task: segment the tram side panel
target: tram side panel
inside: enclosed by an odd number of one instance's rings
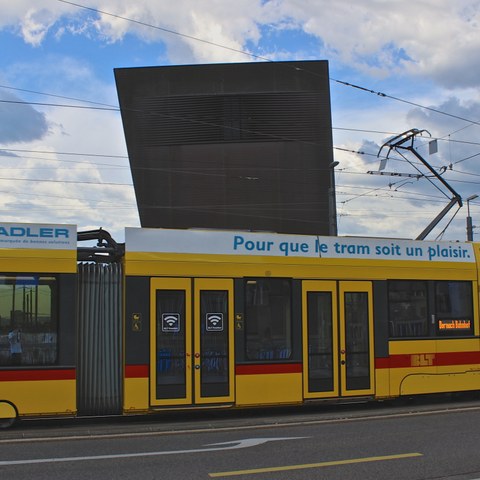
[[[32,318],[35,311],[30,311],[28,305],[20,308],[16,307],[10,318],[2,316],[0,362],[0,402],[4,401],[14,405],[19,416],[64,415],[72,415],[76,413],[75,322],[76,316],[76,274],[17,274],[1,272],[0,276],[5,278],[1,289],[5,291],[6,281],[13,282],[9,285],[13,298],[13,287],[37,291],[39,296],[53,294],[50,298],[52,309],[47,313],[40,304],[37,311],[43,315]],[[0,300],[0,308],[4,311],[9,308],[6,304],[10,300],[3,296]],[[13,335],[18,336],[18,342],[22,347],[14,347],[11,341]],[[39,304],[46,299],[39,298]]]
[[[480,359],[477,270],[474,263],[457,265],[437,264],[427,275],[420,271],[407,277],[394,268],[389,274],[390,280],[386,280],[386,302],[388,313],[388,356],[376,356],[377,397],[382,397],[388,391],[390,397],[435,393],[475,390],[480,389]]]
[[[480,389],[480,358],[478,312],[478,271],[472,256],[438,258],[419,254],[415,257],[380,259],[374,255],[364,259],[342,258],[343,251],[336,256],[305,259],[274,255],[257,257],[228,250],[222,243],[232,246],[233,232],[160,232],[143,230],[135,232],[136,245],[127,243],[127,294],[125,328],[125,411],[144,411],[150,408],[200,404],[195,396],[199,391],[202,403],[208,395],[203,393],[202,372],[220,371],[219,356],[204,358],[194,344],[201,334],[197,290],[209,290],[208,298],[223,292],[231,302],[230,282],[234,284],[234,321],[235,355],[235,397],[233,401],[224,393],[211,397],[236,405],[299,403],[305,400],[356,396],[386,398],[407,395]],[[418,243],[407,244],[408,252],[429,251],[434,248]],[[209,288],[204,281],[208,278],[227,283]],[[271,235],[273,246],[284,238]],[[220,313],[219,303],[215,303],[213,313]],[[162,238],[168,251],[161,251]],[[466,244],[461,252],[470,253]]]
[[[252,277],[235,279],[235,357],[236,405],[243,406],[286,404],[300,403],[303,401],[302,352],[301,282],[286,278]]]
[[[150,277],[137,277],[127,276],[125,282],[125,293],[124,358],[124,413],[139,413],[148,411],[149,407],[150,350]]]
[[[373,286],[374,294],[374,329],[375,361],[375,394],[376,398],[386,398],[390,397],[390,372],[389,368],[381,368],[382,365],[389,356],[388,307],[388,289],[386,281],[375,281]]]

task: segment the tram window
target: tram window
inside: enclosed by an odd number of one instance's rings
[[[58,327],[57,312],[57,282],[55,277],[35,275],[7,275],[0,275],[0,366],[23,365],[33,366],[38,365],[51,365],[56,364],[58,351],[57,340]]]
[[[285,360],[290,358],[292,354],[291,282],[285,279],[258,278],[246,280],[245,291],[246,302],[245,317],[246,343],[246,359],[251,360]]]
[[[389,319],[389,329],[390,337],[423,337],[428,335],[428,315],[427,292],[427,282],[423,281],[390,281],[388,285]]]
[[[473,318],[472,295],[472,286],[470,282],[454,281],[439,281],[435,283],[435,305],[436,309],[435,316],[437,324],[437,330],[440,335],[445,336],[468,335],[473,334]]]

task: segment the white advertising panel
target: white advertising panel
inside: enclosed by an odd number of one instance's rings
[[[77,233],[75,225],[36,224],[12,223],[0,223],[0,248],[19,248],[52,249],[72,250],[77,248]]]
[[[287,257],[364,259],[432,261],[463,262],[475,262],[472,245],[468,243],[403,240],[378,238],[338,237],[327,237],[224,231],[202,230],[178,230],[126,228],[126,252],[151,252],[209,254]]]

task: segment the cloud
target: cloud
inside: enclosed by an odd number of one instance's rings
[[[252,57],[239,52],[247,50],[273,60],[312,59],[325,58],[330,61],[332,76],[467,118],[479,119],[478,89],[480,76],[479,0],[418,0],[413,10],[398,0],[238,0],[232,3],[221,0],[177,0],[173,9],[171,3],[146,0],[84,0],[84,5],[136,20],[132,23],[110,15],[97,13],[52,0],[18,0],[5,3],[0,11],[0,29],[23,39],[28,55],[20,59],[10,57],[2,73],[9,85],[113,104],[116,100],[111,65],[125,66],[158,63],[180,63],[252,61]],[[459,142],[478,137],[477,127],[464,122],[342,85],[332,88],[333,126],[358,129],[359,133],[334,131],[334,145],[352,151],[368,147],[372,155],[356,156],[346,151],[334,151],[339,163],[337,178],[341,233],[415,237],[446,203],[425,181],[389,188],[389,179],[366,175],[365,171],[378,169],[377,151],[387,136],[373,131],[401,132],[414,127],[428,129],[434,136],[445,137],[439,144],[439,153],[430,160],[437,167],[453,164],[444,174],[464,196],[475,189],[476,185],[460,182],[476,179],[476,159],[454,162],[477,153],[477,146]],[[60,220],[67,218],[83,226],[119,228],[138,223],[132,187],[102,186],[110,177],[128,183],[128,162],[123,159],[124,173],[98,163],[73,164],[50,174],[58,183],[39,183],[34,190],[42,196],[24,199],[23,213],[31,221],[39,221],[42,212]],[[31,142],[31,149],[42,150],[126,154],[119,115],[57,108],[42,109],[43,113],[31,106],[16,106],[7,111],[8,104],[0,104],[0,142]],[[96,186],[64,184],[60,180],[69,178],[100,182]],[[464,225],[460,219],[450,227],[457,238],[464,238]],[[9,199],[12,209],[16,198],[28,189],[20,188]],[[34,178],[37,170],[25,170],[24,174]],[[28,164],[29,168],[41,170],[40,164]],[[406,164],[391,164],[400,171]],[[113,52],[114,57],[110,63],[104,59]],[[89,52],[79,50],[86,45]]]
[[[29,9],[23,18],[21,27],[22,31],[22,35],[26,42],[34,46],[39,46],[50,28],[56,21],[55,15],[47,9]]]
[[[118,241],[122,241],[124,226],[135,226],[139,224],[131,176],[126,155],[120,116],[118,112],[50,108],[46,115],[53,120],[47,140],[39,139],[28,144],[29,153],[19,152],[14,156],[2,157],[3,170],[0,176],[1,207],[5,221],[21,221],[37,223],[77,223],[79,230],[84,230],[102,227],[109,231]],[[72,155],[65,155],[60,152],[72,152]],[[22,145],[10,148],[26,148]],[[102,157],[102,152],[108,156]]]
[[[479,85],[480,61],[475,53],[480,47],[480,3],[476,0],[453,2],[446,0],[425,0],[416,2],[414,11],[405,7],[405,3],[400,1],[371,0],[322,2],[316,0],[292,1],[287,0],[280,3],[279,11],[282,16],[291,18],[307,32],[323,40],[325,46],[324,53],[330,58],[352,66],[361,71],[380,76],[397,75],[401,73],[434,79],[438,84],[451,88],[455,85],[468,86]],[[465,75],[458,74],[465,71]]]
[[[45,114],[38,111],[28,104],[23,105],[18,103],[6,103],[9,102],[22,102],[22,99],[7,91],[0,90],[0,100],[4,100],[0,104],[0,141],[4,144],[27,142],[43,138],[48,133],[49,127]]]
[[[23,99],[3,87],[0,91],[0,98],[16,101],[29,100],[51,103],[48,107],[38,107],[42,112],[29,105],[0,103],[0,148],[10,148],[17,152],[2,157],[2,173],[0,180],[1,201],[0,208],[5,221],[21,221],[37,223],[74,223],[82,230],[103,227],[112,233],[117,240],[122,241],[124,226],[138,226],[138,217],[119,111],[91,109],[64,108],[53,104],[81,104],[67,98],[47,97],[30,93],[22,93]],[[46,52],[29,61],[18,59],[2,72],[3,82],[15,87],[106,103],[115,106],[117,97],[114,82],[106,83],[99,78],[89,62],[75,57]],[[61,152],[72,152],[66,156]]]
[[[319,39],[318,45],[304,54],[327,58],[380,78],[405,74],[431,79],[446,88],[478,86],[480,76],[480,61],[477,53],[480,49],[480,2],[476,0],[453,2],[449,0],[424,0],[416,2],[414,12],[398,0],[359,0],[355,2],[340,0],[333,2],[326,0],[241,0],[232,3],[221,0],[208,0],[207,4],[193,0],[177,0],[173,9],[167,2],[116,0],[85,0],[85,6],[114,14],[100,14],[63,3],[44,0],[17,0],[0,13],[0,25],[16,26],[26,43],[39,46],[50,30],[59,35],[67,31],[86,36],[96,35],[106,43],[122,41],[128,33],[148,42],[161,41],[166,43],[171,63],[188,62],[247,61],[252,59],[238,51],[245,51],[248,45],[258,45],[265,31],[300,30]],[[264,51],[265,56],[275,59],[275,52]],[[219,44],[228,48],[223,49],[211,44]],[[121,16],[135,21],[128,23]],[[199,42],[191,37],[202,39],[207,42]],[[176,35],[165,30],[184,34]]]

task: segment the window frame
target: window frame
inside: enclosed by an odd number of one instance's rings
[[[460,337],[470,337],[474,335],[474,313],[473,290],[472,282],[467,281],[447,280],[435,281],[434,287],[435,315],[435,327],[436,335],[441,338]],[[469,296],[470,302],[468,308],[464,311],[464,315],[444,315],[445,312],[440,313],[438,304],[439,300],[438,286],[442,284],[448,284],[454,283],[469,286]],[[440,324],[441,320],[452,321],[469,321],[469,326],[468,330],[465,328],[448,328],[441,331]],[[450,311],[449,314],[454,313]]]
[[[246,277],[242,279],[243,283],[244,300],[244,342],[243,351],[244,361],[248,363],[278,363],[289,362],[294,359],[295,344],[294,325],[294,288],[292,279],[280,277]],[[288,286],[288,290],[287,295],[282,295],[286,302],[284,312],[283,333],[283,337],[278,337],[274,328],[272,331],[272,314],[270,313],[268,317],[263,317],[269,321],[259,325],[259,317],[255,318],[256,322],[255,327],[253,325],[252,313],[249,298],[250,293],[248,285],[259,284],[259,282],[266,284],[275,282],[278,286],[282,281],[284,283],[280,287],[280,293],[286,293],[281,291]],[[257,342],[258,348],[250,348],[254,342]],[[251,353],[255,351],[259,352],[256,355]],[[270,327],[270,334],[267,338],[268,331]],[[271,348],[266,348],[268,342]],[[254,333],[251,332],[254,327]]]
[[[429,296],[430,298],[428,281],[424,280],[401,280],[393,279],[387,281],[387,309],[388,313],[389,337],[390,339],[419,338],[430,338],[429,313],[430,307]],[[404,284],[412,287],[412,283],[419,284],[423,287],[422,289],[425,295],[423,297],[424,301],[424,305],[420,305],[420,308],[426,308],[424,323],[424,335],[393,334],[393,329],[400,327],[400,323],[397,318],[394,322],[392,318],[392,309],[393,303],[391,300],[391,296],[393,292],[392,286],[395,284]],[[410,322],[403,322],[405,328],[406,326],[406,331],[416,327]],[[401,302],[398,300],[394,303],[398,304],[403,303],[403,304],[412,303],[405,300]],[[409,305],[405,307],[407,310],[411,307]],[[420,300],[423,296],[417,296]],[[415,291],[420,291],[420,288]],[[406,290],[401,291],[405,292]]]
[[[54,273],[24,272],[0,272],[0,285],[10,287],[5,291],[11,300],[7,300],[5,308],[9,315],[4,317],[7,323],[0,321],[0,343],[1,347],[0,368],[25,367],[31,368],[42,367],[55,367],[59,365],[60,357],[60,295],[61,281],[60,276]],[[46,313],[49,319],[45,322],[39,321],[39,306],[41,291],[37,287],[50,286]],[[26,296],[24,292],[20,308],[16,308],[18,297],[14,292],[17,287],[26,285],[30,288]],[[22,346],[13,346],[12,339],[16,326],[21,331],[15,334]],[[32,324],[35,318],[36,325]]]
[[[431,338],[443,339],[464,337],[465,338],[470,338],[475,336],[474,329],[474,311],[475,307],[473,282],[468,280],[424,280],[402,279],[391,279],[387,281],[387,300],[388,322],[389,328],[388,335],[390,340],[433,339]],[[425,284],[425,292],[424,307],[426,308],[425,317],[425,335],[394,335],[392,328],[396,323],[392,318],[392,304],[391,299],[392,285],[401,283],[412,284],[413,282]],[[439,315],[439,301],[438,286],[447,283],[456,283],[470,286],[468,293],[470,302],[469,307],[466,309],[467,315],[459,315],[454,319],[450,319],[448,315]],[[443,319],[448,320],[470,320],[470,326],[469,330],[461,328],[457,329],[453,328],[441,331],[439,327],[439,320]]]

